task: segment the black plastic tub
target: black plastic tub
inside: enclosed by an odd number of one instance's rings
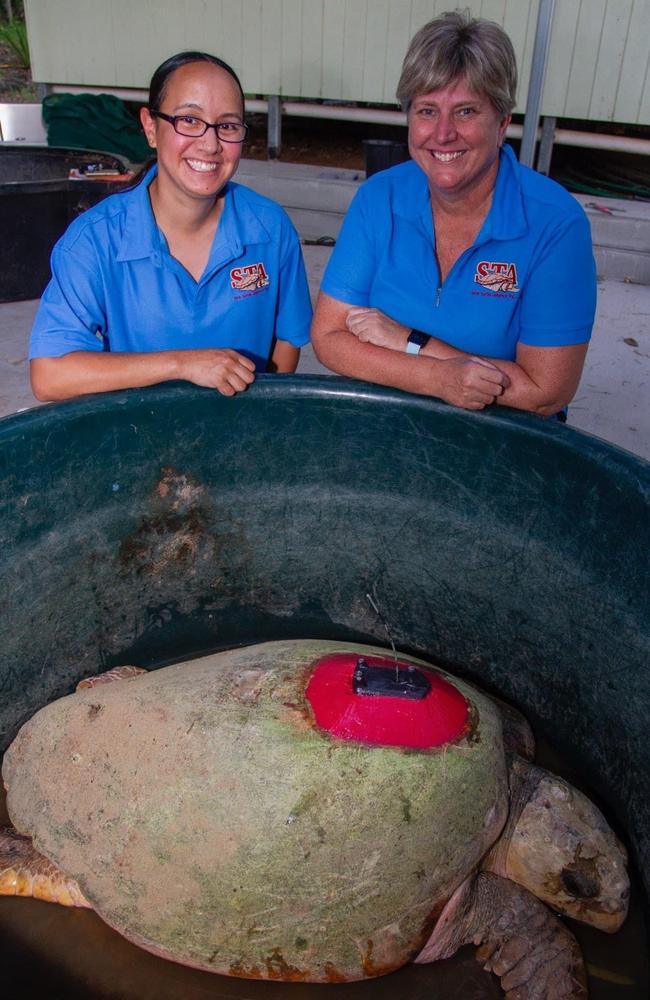
[[[54,244],[77,215],[108,195],[124,187],[123,183],[99,180],[70,180],[70,170],[87,171],[100,167],[125,173],[127,169],[125,162],[112,154],[101,152],[26,145],[0,144],[0,218],[2,222],[0,242],[0,302],[39,298],[50,277],[50,254]]]
[[[569,764],[573,775],[604,807],[630,847],[646,902],[650,888],[650,632],[648,554],[650,550],[650,464],[568,427],[510,411],[471,413],[431,400],[335,378],[261,376],[250,390],[232,399],[181,383],[46,406],[0,421],[2,579],[0,583],[0,743],[5,747],[23,722],[48,701],[70,692],[78,679],[123,662],[152,667],[222,648],[270,639],[311,636],[388,643],[387,629],[398,648],[437,661],[517,705]],[[234,986],[227,996],[249,996],[252,984]],[[371,594],[386,624],[374,612],[365,595]],[[287,995],[267,984],[266,998]],[[305,985],[295,997],[312,996]]]

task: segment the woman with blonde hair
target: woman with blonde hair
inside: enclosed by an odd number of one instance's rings
[[[596,281],[589,223],[578,202],[555,182],[521,165],[504,141],[516,95],[517,71],[513,46],[500,25],[458,13],[447,13],[428,23],[412,38],[396,93],[407,114],[410,161],[374,175],[362,186],[350,208],[323,279],[311,333],[319,360],[338,373],[439,398],[458,406],[479,410],[494,402],[547,416],[558,414],[574,395],[580,378],[595,313]]]

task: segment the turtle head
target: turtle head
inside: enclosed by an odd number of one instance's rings
[[[514,757],[511,768],[511,815],[493,855],[494,863],[486,867],[524,886],[558,912],[608,932],[618,931],[626,916],[629,902],[629,882],[626,850],[600,811],[590,799],[563,779],[523,760]]]

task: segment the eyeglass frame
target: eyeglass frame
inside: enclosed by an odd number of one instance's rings
[[[219,140],[228,143],[233,143],[240,144],[246,141],[249,126],[243,122],[224,122],[210,123],[196,116],[188,114],[172,116],[162,112],[149,109],[149,113],[152,117],[156,117],[171,123],[176,133],[187,138],[199,138],[206,134],[209,129],[213,128]],[[193,118],[197,121],[201,122],[205,127],[201,133],[196,133],[191,135],[179,131],[177,124],[178,120],[189,117]],[[227,138],[219,133],[219,129],[225,126],[232,126],[232,124],[244,129],[244,134],[242,138],[238,139]]]

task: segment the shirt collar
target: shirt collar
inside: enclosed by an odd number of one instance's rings
[[[513,151],[510,146],[506,145],[501,149],[499,166],[492,203],[476,242],[483,242],[489,239],[512,239],[524,235],[528,228],[517,162]],[[414,196],[410,202],[399,209],[396,213],[412,220],[422,217],[427,228],[431,230],[431,206],[426,174],[414,163],[413,168],[417,175],[414,179],[415,185]]]
[[[124,229],[116,260],[120,262],[145,258],[160,252],[160,238],[151,206],[148,189],[157,171],[155,164],[131,191],[125,193],[128,199]]]
[[[223,211],[211,250],[204,277],[208,277],[212,270],[221,266],[225,263],[240,256],[250,244],[269,243],[272,237],[269,231],[249,204],[246,188],[234,182],[228,182],[224,191],[225,198]]]
[[[499,168],[491,207],[479,234],[477,242],[492,239],[510,240],[518,238],[526,234],[528,227],[517,160],[511,146],[505,145],[501,148]]]
[[[270,242],[272,237],[268,230],[256,214],[245,196],[246,188],[229,181],[224,190],[225,201],[223,211],[215,237],[204,277],[215,268],[241,255],[247,244]],[[129,197],[123,234],[117,257],[118,262],[154,257],[161,252],[161,238],[151,206],[148,189],[157,172],[155,164],[145,175],[137,186],[127,193]]]

